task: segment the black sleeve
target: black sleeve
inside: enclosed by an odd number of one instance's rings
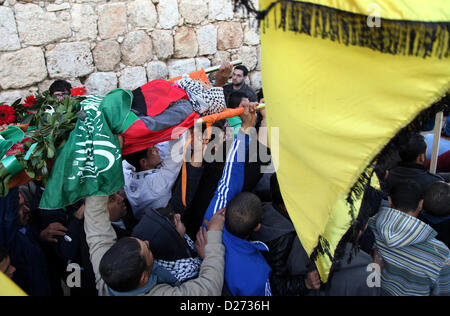
[[[198,188],[201,178],[203,174],[203,167],[193,167],[190,163],[186,163],[187,176],[186,199],[186,206],[183,205],[182,200],[182,170],[180,173],[174,186],[171,199],[170,204],[174,212],[178,213],[183,215],[188,208],[194,198]]]
[[[289,275],[287,264],[288,259],[294,240],[296,237],[296,231],[284,235],[274,240],[267,242],[266,243],[269,248],[269,253],[265,255],[266,259],[272,270],[270,281],[271,287],[273,294],[277,296],[296,295],[305,295],[308,290],[305,284],[306,275]]]
[[[270,278],[270,284],[272,292],[275,296],[287,296],[302,295],[306,295],[308,291],[305,282],[305,276],[301,275],[295,276],[279,276],[272,274]]]

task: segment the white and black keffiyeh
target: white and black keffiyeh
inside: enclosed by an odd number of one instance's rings
[[[192,103],[194,110],[202,116],[218,113],[222,112],[226,107],[225,98],[222,87],[215,87],[208,89],[204,88],[201,82],[192,79],[187,76],[182,76],[184,77],[176,82],[180,88],[186,91],[190,102]]]
[[[181,283],[186,281],[197,277],[199,273],[202,261],[199,256],[194,258],[185,258],[174,261],[156,260],[154,261],[164,268],[169,271],[172,275],[176,277],[179,282]],[[195,250],[195,246],[193,242],[188,235],[184,235],[185,239],[187,243],[192,250]]]

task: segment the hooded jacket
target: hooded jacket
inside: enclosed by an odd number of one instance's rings
[[[444,244],[435,238],[437,234],[431,227],[418,219],[398,210],[383,207],[378,214],[369,220],[369,225],[374,233],[378,250],[385,263],[381,278],[382,295],[402,296],[445,295],[450,295],[450,251]]]

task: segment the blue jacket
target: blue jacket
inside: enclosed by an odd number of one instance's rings
[[[272,296],[269,281],[271,269],[260,251],[268,251],[267,246],[261,242],[251,242],[234,236],[224,228],[223,237],[223,242],[226,248],[225,259],[225,283],[233,296]],[[211,201],[204,218],[209,221],[214,214],[219,210],[225,207],[232,198],[240,193],[244,185],[245,156],[249,146],[249,137],[239,132],[227,157],[226,163],[223,174],[213,198]]]

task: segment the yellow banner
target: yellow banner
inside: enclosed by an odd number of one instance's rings
[[[284,200],[305,250],[310,254],[318,244],[319,236],[326,238],[332,247],[336,245],[350,226],[349,207],[344,201],[350,189],[368,165],[399,130],[409,124],[421,111],[440,99],[450,88],[450,58],[426,58],[382,53],[365,47],[345,45],[341,43],[275,28],[273,22],[261,32],[262,52],[262,79],[269,127],[279,127],[279,157],[274,163],[279,166],[277,173]],[[397,11],[408,13],[409,17],[421,18],[422,8],[430,1],[409,1],[395,1],[395,9],[390,16],[395,17]],[[322,255],[317,263],[323,281],[327,280],[331,262]],[[358,4],[363,7],[368,1],[311,1],[315,3],[334,5],[346,3]],[[264,9],[272,0],[262,0],[259,8]],[[386,3],[389,1],[373,1],[377,3]],[[434,2],[443,4],[443,0]]]

